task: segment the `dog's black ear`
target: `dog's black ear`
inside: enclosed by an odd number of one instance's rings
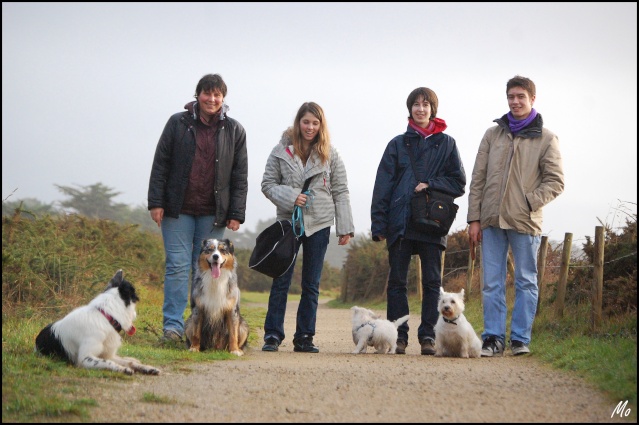
[[[119,286],[118,289],[121,299],[124,300],[126,306],[128,307],[131,302],[136,303],[140,300],[133,285],[129,281],[123,280]]]
[[[230,254],[234,254],[234,246],[230,239],[225,239],[225,242],[227,246],[228,250]]]
[[[115,287],[119,287],[123,280],[123,270],[119,269],[115,274],[111,280],[109,282],[107,288],[108,289]]]

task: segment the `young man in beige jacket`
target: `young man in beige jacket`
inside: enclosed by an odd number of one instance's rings
[[[510,112],[495,120],[497,124],[487,130],[481,142],[474,166],[469,192],[469,208],[467,218],[471,252],[478,243],[482,243],[482,265],[484,281],[483,294],[484,323],[482,356],[503,355],[505,345],[507,312],[506,295],[507,258],[509,246],[513,254],[515,266],[515,298],[511,322],[510,345],[513,356],[529,353],[529,347],[538,298],[537,257],[542,231],[542,208],[564,191],[564,182],[562,160],[557,136],[543,126],[542,116],[532,107],[536,97],[535,84],[530,79],[520,76],[515,76],[507,82],[507,98]]]

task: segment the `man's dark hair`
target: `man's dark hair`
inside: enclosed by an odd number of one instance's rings
[[[206,92],[218,90],[222,93],[223,97],[226,97],[227,91],[227,87],[221,75],[217,74],[207,74],[202,77],[199,81],[196,87],[195,95],[196,99],[202,92]]]
[[[536,97],[536,88],[534,82],[528,78],[516,74],[516,76],[512,78],[507,82],[507,86],[506,93],[513,87],[520,87],[527,91],[530,98]]]
[[[424,87],[420,87],[413,90],[409,95],[407,99],[407,106],[409,114],[409,118],[412,118],[412,106],[415,102],[420,96],[425,100],[430,103],[431,110],[431,114],[430,118],[436,118],[437,114],[438,102],[437,96],[434,91],[428,88]]]

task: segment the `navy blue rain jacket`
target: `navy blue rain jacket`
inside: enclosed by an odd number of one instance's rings
[[[419,182],[427,183],[430,187],[447,193],[456,198],[465,194],[466,177],[463,165],[454,139],[445,133],[434,134],[425,139],[409,126],[405,134],[396,136],[388,144],[378,167],[371,206],[371,231],[373,240],[378,241],[380,236],[385,236],[388,248],[396,241],[406,235],[411,212],[410,203],[415,188]],[[445,246],[447,237],[437,237],[419,233],[416,239]],[[414,155],[418,178],[414,174],[409,155]]]

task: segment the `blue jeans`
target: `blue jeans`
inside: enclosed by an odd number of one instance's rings
[[[310,236],[303,235],[298,241],[296,248],[298,252],[301,245],[303,249],[302,276],[301,286],[302,290],[300,302],[298,306],[294,339],[303,335],[313,337],[315,333],[316,316],[318,304],[319,287],[326,251],[329,243],[330,227],[326,227]],[[268,308],[264,324],[265,340],[270,337],[274,337],[281,342],[285,339],[284,322],[288,291],[290,287],[294,271],[295,264],[289,268],[285,274],[273,280],[269,297]]]
[[[211,238],[221,239],[224,235],[226,227],[217,227],[213,228],[214,216],[195,216],[180,214],[178,219],[165,216],[161,223],[161,227],[165,252],[165,261],[166,265],[164,281],[163,330],[172,330],[182,335],[184,331],[184,314],[188,300],[189,290],[190,273],[195,274],[202,241]]]
[[[482,334],[482,340],[492,335],[505,344],[506,336],[507,304],[506,299],[507,259],[509,244],[513,254],[515,277],[515,300],[512,314],[510,339],[520,341],[527,345],[530,343],[533,323],[536,312],[538,296],[537,273],[537,256],[541,238],[537,236],[519,233],[514,230],[490,227],[482,230],[482,262],[484,282],[483,295],[484,330]]]
[[[389,259],[390,271],[387,289],[387,319],[392,321],[409,314],[407,291],[407,275],[413,251],[418,254],[421,262],[422,280],[422,290],[421,321],[418,331],[418,339],[421,343],[425,338],[435,339],[434,327],[438,318],[438,312],[437,308],[441,284],[441,255],[443,249],[440,245],[416,240],[400,239],[389,248]],[[398,327],[398,339],[402,339],[408,342],[408,335],[409,327],[407,322]]]

